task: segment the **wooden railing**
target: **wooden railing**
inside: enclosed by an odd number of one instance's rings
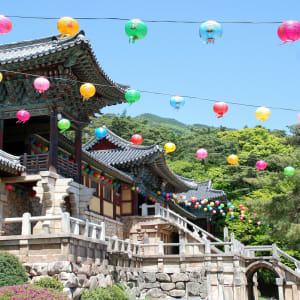
[[[41,171],[47,171],[49,168],[49,154],[47,153],[43,154],[29,155],[25,153],[22,157],[21,155],[21,163],[26,169],[26,173],[30,174],[37,173]]]
[[[25,153],[21,158],[21,164],[25,166],[26,170],[26,173],[30,174],[34,174],[39,172],[41,171],[45,171],[49,170],[49,153],[32,155],[29,155]],[[71,162],[67,159],[59,157],[57,159],[57,173],[67,178],[72,178],[77,181],[78,179],[78,173],[79,171],[78,164]]]

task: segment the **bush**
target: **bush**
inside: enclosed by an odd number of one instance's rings
[[[44,277],[46,278],[42,278],[35,282],[34,285],[35,285],[42,288],[53,289],[53,290],[62,291],[63,289],[63,283],[61,282],[57,279],[53,277]]]
[[[8,253],[2,252],[0,252],[0,287],[2,286],[6,286],[19,285],[27,283],[28,278],[25,269],[15,256]]]
[[[67,295],[63,294],[62,292],[58,292],[54,290],[43,289],[35,286],[27,285],[20,285],[16,286],[9,286],[1,287],[0,290],[0,300],[25,300],[29,299],[42,300],[48,299],[55,300],[68,300],[68,299]]]
[[[85,290],[82,295],[82,300],[100,300],[98,299],[105,300],[128,300],[128,296],[126,294],[119,286],[115,285],[112,286],[105,289],[103,288],[97,288],[86,292]]]

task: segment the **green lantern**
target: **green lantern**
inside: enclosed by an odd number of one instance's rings
[[[128,21],[125,26],[125,31],[127,35],[129,38],[129,43],[135,43],[135,40],[141,39],[145,37],[147,33],[147,27],[144,22],[139,19],[133,19],[129,21]]]
[[[224,204],[222,202],[220,205],[221,208],[224,208]]]
[[[139,91],[132,89],[128,90],[127,90],[125,94],[125,99],[126,99],[128,103],[132,104],[136,102],[140,99],[141,96]]]
[[[82,170],[84,170],[84,172],[88,173],[89,171],[89,167],[86,167]]]
[[[222,216],[225,217],[226,215],[225,211],[224,213],[223,211]]]
[[[60,129],[60,133],[61,133],[65,131],[70,128],[71,124],[71,122],[67,119],[61,119],[58,123],[58,128]]]
[[[292,166],[288,166],[284,168],[284,174],[287,176],[291,176],[295,174],[295,170]]]

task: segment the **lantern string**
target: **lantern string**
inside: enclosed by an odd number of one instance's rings
[[[34,77],[38,77],[42,76],[51,80],[53,80],[69,82],[81,84],[87,83],[82,81],[71,79],[51,76],[47,76],[38,74],[30,74],[32,73],[14,71],[10,70],[0,69],[0,72],[15,74],[17,74]],[[195,96],[187,95],[181,95],[181,97],[194,100],[210,102],[214,103],[218,102],[222,100],[218,99],[207,98]],[[137,90],[142,93],[144,93],[156,95],[169,96],[171,97],[178,94],[179,93],[172,93],[155,91],[136,89]],[[228,104],[247,107],[258,108],[263,106],[265,105],[260,105],[248,104],[232,101],[223,100]],[[300,112],[300,107],[299,109],[295,109],[283,107],[267,106],[269,109],[280,110],[295,112]],[[115,85],[111,85],[95,83],[89,82],[96,86],[100,87],[115,88],[119,88]],[[120,90],[122,86],[119,86]],[[125,99],[120,99],[125,101]]]
[[[193,20],[161,20],[143,19],[144,22],[153,23],[169,23],[190,24],[200,24],[207,21],[208,20],[191,21]],[[217,20],[217,22],[225,24],[252,24],[256,25],[265,24],[280,24],[285,21],[234,21],[236,20],[223,21]],[[132,19],[132,18],[110,17],[74,17],[74,19],[83,20],[92,20],[90,21],[96,20],[103,21],[101,20],[114,21],[128,21]],[[12,18],[27,19],[48,20],[58,20],[61,18],[59,17],[35,16],[30,16],[10,15],[6,15],[7,17]]]

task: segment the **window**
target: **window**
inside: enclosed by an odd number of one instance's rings
[[[94,181],[91,181],[91,188],[95,189],[94,193],[92,194],[95,196],[99,196],[99,194],[98,183]]]
[[[112,200],[111,197],[111,189],[107,187],[104,187],[105,192],[104,193],[104,199],[107,201],[111,201]]]

